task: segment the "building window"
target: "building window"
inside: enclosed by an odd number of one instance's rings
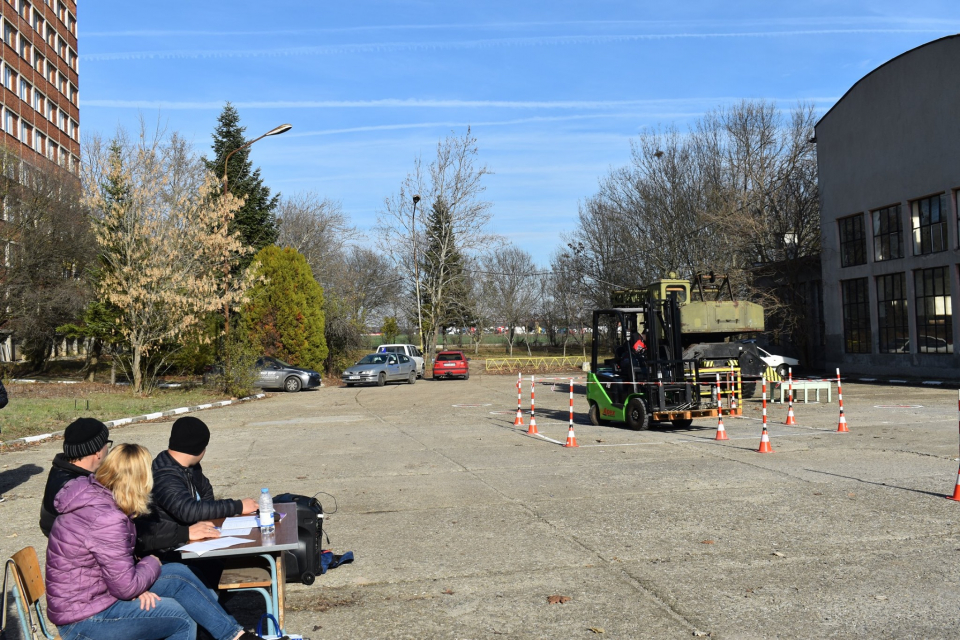
[[[16,86],[17,76],[13,69],[9,65],[4,65],[4,72],[3,81],[4,85],[8,90],[12,91],[16,91]]]
[[[42,115],[45,98],[39,91],[33,91],[33,108]]]
[[[903,250],[902,223],[900,204],[882,209],[873,212],[873,225],[875,261],[880,261],[903,258]]]
[[[841,267],[845,267],[866,264],[865,238],[863,219],[863,213],[838,220],[840,239]]]
[[[3,37],[4,41],[7,45],[13,49],[17,48],[16,47],[16,36],[17,32],[13,25],[8,22],[4,21],[3,26]]]
[[[24,38],[19,38],[19,53],[22,59],[29,61],[30,57],[30,49],[29,42]]]
[[[948,203],[946,193],[912,202],[912,224],[914,239],[914,255],[921,255],[944,251],[947,247],[947,227],[946,220],[948,209]]]
[[[879,339],[879,353],[904,353],[909,352],[909,334],[907,308],[907,298],[904,272],[876,277]]]
[[[953,353],[952,316],[949,267],[938,267],[915,271],[916,318],[917,322],[917,353]]]
[[[868,278],[861,278],[842,281],[842,298],[845,353],[871,353],[871,340],[868,291]]]
[[[30,101],[30,88],[29,84],[25,79],[21,78],[19,86],[20,86],[19,96],[22,101],[29,103]]]

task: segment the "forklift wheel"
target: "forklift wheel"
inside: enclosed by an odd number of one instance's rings
[[[594,402],[590,402],[589,409],[589,418],[592,425],[596,426],[600,426],[601,422],[598,405]]]
[[[650,415],[647,411],[643,401],[639,397],[634,397],[628,403],[625,409],[626,424],[629,429],[634,430],[647,430],[650,426]]]

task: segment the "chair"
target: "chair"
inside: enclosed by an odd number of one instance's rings
[[[11,587],[15,596],[22,634],[29,640],[40,640],[44,637],[48,640],[59,640],[59,635],[52,634],[48,628],[40,602],[45,595],[45,588],[36,550],[32,547],[26,547],[16,553],[6,562],[4,576],[3,611],[4,623],[6,612],[6,585],[8,576],[12,577]]]
[[[226,560],[224,568],[218,587],[219,591],[250,591],[258,593],[264,598],[267,613],[277,617],[280,605],[278,601],[277,564],[272,556],[266,554],[259,557],[230,558]]]

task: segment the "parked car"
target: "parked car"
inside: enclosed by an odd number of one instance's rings
[[[787,357],[773,354],[759,347],[756,347],[762,361],[770,367],[774,369],[780,377],[785,380],[788,375],[788,368],[796,369],[800,363],[797,359]]]
[[[422,378],[425,371],[425,360],[422,353],[417,346],[410,344],[386,344],[378,346],[377,353],[394,353],[403,354],[413,359],[416,364],[417,377]]]
[[[288,392],[297,392],[303,389],[316,388],[322,386],[321,376],[317,371],[294,366],[272,357],[265,356],[257,359],[255,367],[259,373],[253,386],[260,388],[281,388]]]
[[[413,385],[417,378],[416,363],[412,358],[404,354],[396,353],[374,353],[366,355],[355,365],[346,369],[342,375],[342,380],[348,387],[363,383],[375,383],[379,386],[383,386],[387,381],[405,381]]]
[[[452,350],[439,352],[434,363],[433,374],[434,379],[448,378],[454,376],[461,376],[464,380],[469,379],[469,360],[462,351],[455,351]]]

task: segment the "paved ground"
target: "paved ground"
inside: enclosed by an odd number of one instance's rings
[[[260,486],[311,494],[321,490],[336,496],[340,509],[327,520],[333,549],[355,551],[357,562],[326,574],[311,587],[290,587],[289,629],[313,638],[683,638],[709,634],[714,638],[941,638],[956,636],[960,611],[960,503],[944,499],[956,481],[958,443],[957,391],[845,384],[845,402],[851,434],[837,435],[837,405],[797,404],[798,427],[783,427],[786,407],[770,407],[773,454],[759,454],[759,402],[748,403],[746,418],[726,421],[730,441],[714,442],[715,423],[699,420],[692,429],[639,432],[587,425],[583,386],[576,387],[577,449],[567,449],[512,426],[516,395],[511,377],[476,375],[468,381],[428,381],[382,388],[327,388],[201,413],[214,432],[205,469],[222,495],[253,496]],[[44,549],[36,517],[48,464],[61,443],[53,442],[0,456],[0,557],[28,544]],[[538,422],[542,434],[562,443],[567,435],[567,387],[537,386]],[[170,422],[115,429],[113,440],[139,442],[155,453],[164,448]],[[569,597],[566,603],[548,604],[553,595]],[[320,495],[329,511],[334,500]]]

